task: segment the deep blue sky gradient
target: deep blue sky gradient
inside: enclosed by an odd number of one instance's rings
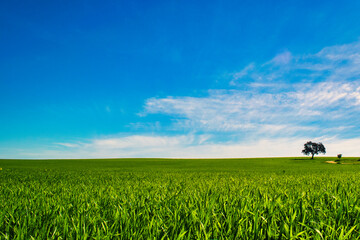
[[[290,51],[293,55],[316,53],[324,47],[358,41],[360,34],[360,1],[354,1],[94,1],[42,1],[4,0],[0,4],[0,143],[3,148],[49,142],[57,142],[118,134],[155,133],[169,135],[181,132],[176,130],[134,127],[135,123],[161,123],[166,126],[170,121],[169,117],[159,114],[141,116],[146,99],[154,97],[181,96],[205,96],[209,89],[231,89],[236,87],[229,85],[232,74],[239,71],[252,62],[262,63],[285,51]]]

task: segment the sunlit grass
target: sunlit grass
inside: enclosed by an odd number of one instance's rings
[[[19,161],[0,160],[3,170],[0,174],[0,238],[5,239],[206,239],[357,239],[360,234],[360,165],[325,164],[325,160],[332,160],[336,158],[318,158],[314,160],[287,158],[272,159],[200,159],[196,160],[136,159],[110,160]],[[344,159],[344,161],[354,161],[357,159]]]

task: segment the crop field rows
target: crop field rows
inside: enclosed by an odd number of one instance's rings
[[[0,239],[360,239],[360,165],[330,164],[324,163],[332,158],[318,158],[314,160],[285,158],[261,159],[111,159],[85,160],[0,160]],[[350,163],[356,159],[343,159]]]

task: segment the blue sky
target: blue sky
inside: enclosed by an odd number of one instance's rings
[[[100,157],[241,157],[264,156],[299,156],[305,140],[323,141],[329,155],[340,153],[359,157],[360,135],[360,29],[360,2],[352,1],[257,1],[17,1],[0,2],[0,158],[77,158]]]

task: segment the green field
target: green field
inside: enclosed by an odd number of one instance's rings
[[[305,158],[225,159],[108,159],[86,160],[0,160],[0,230],[0,239],[360,239],[360,167],[358,158],[345,158],[341,161],[351,164],[329,164],[324,162],[336,158],[322,158],[318,157],[313,160]]]

